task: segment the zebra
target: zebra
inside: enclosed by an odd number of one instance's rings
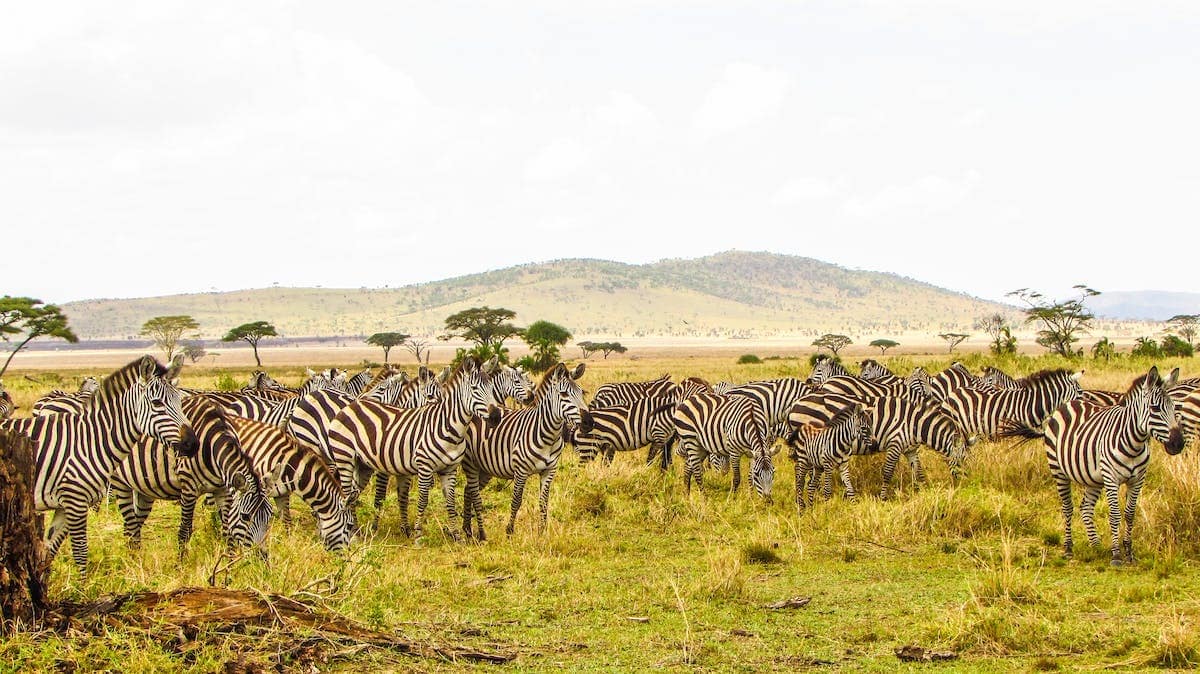
[[[1015,390],[1021,387],[1021,383],[1019,381],[998,368],[991,366],[984,366],[980,377],[976,387],[989,387],[996,390]]]
[[[960,362],[956,361],[948,367],[930,378],[928,385],[929,396],[936,400],[945,400],[952,391],[964,388],[978,387],[980,383],[979,377],[972,374],[967,367]]]
[[[1119,403],[1124,394],[1119,392],[1093,389],[1083,389],[1081,392],[1081,399],[1102,406],[1111,406]]]
[[[919,460],[918,445],[924,445],[942,454],[950,468],[952,476],[957,476],[965,456],[967,443],[956,423],[935,403],[898,397],[881,397],[863,406],[870,425],[870,441],[860,445],[853,453],[863,455],[884,452],[886,456],[883,471],[880,498],[885,500],[890,497],[892,481],[898,461],[902,455],[907,458],[917,484],[925,483],[925,476]],[[837,412],[859,401],[850,397],[816,393],[797,401],[789,415],[789,423],[795,428],[828,425]]]
[[[1175,403],[1176,409],[1180,419],[1185,441],[1189,443],[1200,434],[1200,389],[1188,392],[1184,391],[1187,395],[1176,396],[1173,388],[1169,393]]]
[[[840,362],[829,356],[823,354],[816,357],[814,361],[812,370],[806,382],[811,387],[816,388],[821,386],[823,382],[832,377],[837,376],[853,376]]]
[[[657,379],[639,382],[628,382],[606,383],[599,386],[593,396],[589,405],[596,408],[631,403],[640,398],[647,397],[658,397],[671,394],[675,386],[670,380],[670,374],[663,374]]]
[[[710,455],[724,455],[733,471],[733,491],[738,490],[741,480],[740,459],[743,454],[750,458],[750,478],[752,486],[761,497],[770,502],[774,475],[773,457],[776,451],[769,448],[766,436],[768,432],[767,413],[761,405],[761,399],[747,395],[697,393],[680,401],[673,413],[673,420],[681,454],[687,459],[684,475],[685,488],[690,491],[692,479],[701,485],[703,461]]]
[[[326,548],[335,552],[347,546],[355,528],[353,514],[337,475],[327,461],[315,451],[300,444],[296,439],[272,425],[230,415],[229,421],[245,454],[250,458],[256,473],[260,476],[272,476],[264,487],[264,494],[272,499],[286,528],[291,528],[290,496],[294,491],[310,507],[317,522],[319,534]]]
[[[279,401],[263,398],[255,394],[204,394],[218,401],[229,411],[235,415],[256,420],[285,429],[297,406],[304,397],[314,392],[334,387],[334,383],[326,376],[309,377],[299,388],[295,396]]]
[[[656,457],[660,457],[660,467],[666,471],[671,453],[662,451],[674,430],[671,414],[675,406],[674,399],[663,397],[641,398],[634,403],[591,409],[592,429],[587,433],[578,432],[573,443],[580,455],[581,463],[588,463],[601,453],[608,463],[612,462],[615,452],[636,450],[647,445],[652,445],[646,463],[652,463]]]
[[[1185,446],[1173,399],[1166,393],[1178,377],[1177,370],[1164,382],[1155,366],[1134,381],[1117,406],[1102,406],[1079,400],[1062,405],[1050,416],[1043,429],[1013,429],[1016,435],[1042,438],[1048,462],[1062,506],[1064,521],[1064,557],[1072,557],[1072,484],[1079,484],[1084,489],[1080,509],[1089,542],[1099,545],[1094,520],[1095,505],[1103,490],[1108,505],[1112,561],[1114,565],[1133,562],[1132,533],[1137,504],[1150,458],[1149,441],[1152,435],[1161,442],[1169,455],[1179,454]],[[1120,536],[1122,512],[1120,508],[1119,489],[1122,484],[1127,484],[1124,538]]]
[[[497,423],[500,412],[494,401],[490,377],[496,366],[495,358],[481,365],[477,358],[469,356],[463,360],[445,383],[441,400],[416,408],[402,408],[360,399],[342,409],[328,427],[329,447],[336,463],[343,486],[353,504],[370,472],[399,476],[397,490],[404,533],[421,535],[430,492],[435,476],[440,479],[450,521],[457,520],[454,492],[455,477],[468,445],[464,441],[472,417],[486,418],[489,425]],[[418,477],[418,514],[415,529],[410,526],[407,514],[409,478]]]
[[[9,419],[18,407],[9,393],[4,387],[2,381],[0,381],[0,420]]]
[[[344,392],[352,396],[357,397],[367,390],[370,384],[377,381],[375,376],[368,367],[355,375],[347,379],[344,385]],[[381,373],[387,372],[391,367],[381,369]]]
[[[868,380],[852,376],[835,376],[824,381],[818,390],[823,393],[840,395],[856,399],[864,403],[869,403],[877,399],[886,397],[924,398],[923,395],[914,394],[911,388],[904,384],[904,380],[897,378],[894,383],[886,383],[876,380]]]
[[[201,494],[212,494],[226,537],[231,543],[248,547],[261,545],[273,513],[270,500],[263,495],[273,487],[271,478],[260,480],[229,422],[227,412],[220,406],[202,396],[192,396],[182,401],[182,408],[197,435],[199,449],[193,457],[176,457],[170,449],[150,436],[143,436],[133,451],[117,465],[110,479],[113,493],[124,522],[124,532],[132,547],[140,547],[142,527],[155,500],[176,500],[180,502],[181,518],[177,538],[179,553],[181,559],[192,534],[195,505]]]
[[[1081,394],[1079,381],[1084,371],[1073,373],[1064,369],[1041,370],[1024,378],[1021,389],[1000,391],[969,388],[955,388],[941,404],[969,438],[976,437],[993,438],[1009,426],[1022,426],[1028,429],[1036,429],[1050,416],[1059,405],[1079,398]]]
[[[901,379],[894,372],[874,359],[866,359],[860,362],[860,372],[859,377],[868,380],[888,380]]]
[[[766,413],[766,422],[770,428],[786,422],[788,414],[795,401],[809,394],[812,390],[803,380],[793,377],[751,382],[732,388],[727,394],[753,398]],[[766,438],[772,436],[768,427]]]
[[[896,388],[908,389],[909,397],[918,397],[925,398],[929,397],[929,375],[921,368],[917,367],[906,377],[900,377],[885,366],[872,359],[865,359],[860,364],[860,379],[866,380]]]
[[[0,422],[0,428],[16,422],[37,447],[37,470],[34,488],[36,510],[54,512],[47,534],[47,558],[52,559],[67,536],[71,538],[72,556],[82,577],[86,577],[87,553],[87,515],[89,507],[100,502],[105,496],[109,476],[117,465],[134,447],[141,435],[148,434],[175,448],[178,455],[189,456],[197,451],[197,438],[181,408],[179,391],[169,382],[174,374],[150,355],[133,361],[106,378],[83,411],[78,414],[40,416],[27,420],[7,420]]]
[[[808,426],[796,429],[788,438],[788,443],[793,451],[795,462],[795,485],[797,509],[803,511],[806,505],[813,504],[818,483],[822,484],[823,495],[828,500],[832,495],[832,473],[836,470],[840,475],[846,491],[846,499],[853,500],[856,496],[849,476],[849,456],[871,440],[871,429],[862,404],[856,401],[835,414],[824,428]],[[805,484],[811,471],[812,480]]]
[[[712,385],[713,392],[719,394],[723,395],[728,393],[738,385],[728,381],[720,381]]]
[[[473,420],[467,431],[462,466],[466,481],[464,501],[463,530],[468,538],[472,536],[472,520],[478,525],[477,540],[486,540],[483,524],[481,490],[492,477],[511,479],[513,487],[509,520],[505,530],[509,536],[513,534],[518,513],[522,504],[525,485],[530,476],[537,476],[540,486],[540,519],[539,530],[544,531],[548,518],[549,495],[563,447],[563,428],[568,421],[576,425],[584,435],[592,431],[592,419],[578,382],[585,372],[585,364],[579,364],[573,371],[560,361],[544,375],[535,392],[535,403],[527,409],[504,412],[494,427],[485,428],[480,420]]]

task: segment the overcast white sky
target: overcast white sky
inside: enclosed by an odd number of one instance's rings
[[[144,3],[30,2],[9,4],[0,23],[0,218],[4,292],[55,301],[283,285],[341,287],[400,285],[558,257],[591,257],[633,262],[704,255],[734,248],[808,256],[851,268],[893,272],[993,300],[1026,285],[1063,298],[1080,281],[1100,290],[1200,291],[1195,265],[1200,205],[1200,6],[1197,2],[639,2],[173,2]]]

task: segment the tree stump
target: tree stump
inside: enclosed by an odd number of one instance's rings
[[[18,629],[32,627],[47,606],[46,587],[48,566],[45,562],[45,548],[43,540],[43,517],[34,509],[33,490],[36,464],[33,444],[26,436],[0,429],[0,618],[0,634],[8,634]]]

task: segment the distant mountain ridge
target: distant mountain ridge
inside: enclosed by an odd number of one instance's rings
[[[218,338],[234,325],[266,319],[287,336],[363,335],[381,331],[398,331],[430,337],[442,333],[444,317],[470,306],[506,307],[517,312],[518,326],[542,319],[564,325],[580,340],[593,337],[670,336],[728,338],[818,334],[836,332],[884,336],[916,331],[969,331],[976,318],[995,311],[1019,319],[1020,309],[972,297],[894,274],[850,269],[804,257],[758,252],[730,251],[694,259],[668,259],[640,265],[593,259],[569,259],[527,264],[397,288],[372,289],[274,288],[129,299],[84,300],[63,305],[74,329],[84,339],[127,339],[136,336],[144,320],[157,315],[187,314],[199,321],[203,338]]]
[[[1123,320],[1142,320],[1165,321],[1176,315],[1193,314],[1200,314],[1200,293],[1155,291],[1117,291],[1103,293],[1087,300],[1087,306],[1099,317]]]

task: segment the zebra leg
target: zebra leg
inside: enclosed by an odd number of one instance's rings
[[[80,573],[81,578],[86,578],[87,574],[88,549],[87,528],[87,517],[89,506],[85,503],[71,503],[65,504],[67,529],[71,540],[72,557]]]
[[[806,508],[806,500],[804,494],[806,479],[810,470],[808,463],[798,458],[794,466],[795,476],[795,489],[797,510],[801,512]]]
[[[428,469],[421,469],[417,476],[418,494],[418,512],[414,530],[414,536],[419,539],[423,534],[424,520],[428,505],[434,477],[432,470]],[[407,523],[407,516],[405,520]]]
[[[698,446],[686,445],[685,450],[686,464],[684,472],[685,490],[690,493],[691,485],[692,481],[694,480],[698,489],[702,486],[702,477],[704,456]]]
[[[730,453],[728,456],[728,465],[730,465],[732,472],[732,491],[737,492],[740,486],[741,481],[740,458],[740,454],[736,453]]]
[[[548,509],[551,485],[554,479],[556,472],[556,468],[552,467],[539,476],[540,488],[540,495],[539,499],[540,515],[541,516],[539,533],[544,533],[547,525],[548,517]]]
[[[913,446],[906,455],[912,474],[914,492],[926,484],[926,476],[921,463],[918,448]]]
[[[814,466],[811,473],[806,495],[807,501],[815,506],[816,500],[816,493],[824,478],[824,470],[818,466]]]
[[[1132,550],[1132,534],[1137,503],[1143,483],[1142,479],[1137,479],[1129,483],[1126,496],[1126,506],[1124,510],[1125,530],[1125,535],[1122,541],[1122,546],[1126,562],[1131,564],[1135,561]]]
[[[510,519],[506,528],[506,533],[510,536],[513,534],[517,515],[522,503],[524,488],[529,474],[517,470],[513,480],[513,491],[510,508]]]
[[[1064,522],[1064,558],[1069,559],[1073,556],[1072,527],[1073,504],[1070,479],[1064,475],[1055,475],[1056,489],[1059,495]]]
[[[1100,488],[1093,487],[1089,487],[1084,489],[1080,505],[1080,511],[1089,543],[1093,546],[1099,546],[1099,540],[1097,530],[1095,524],[1095,507],[1101,492]]]
[[[604,460],[606,465],[610,465],[613,463],[615,456],[615,448],[610,445],[605,448],[604,456]]]
[[[468,474],[468,482],[466,490],[470,495],[470,506],[473,513],[477,526],[477,533],[476,540],[481,542],[486,540],[486,536],[483,525],[482,514],[482,499],[481,494],[484,483],[479,474],[472,475]],[[466,531],[468,535],[470,534],[469,527],[469,520],[470,514],[464,517],[467,527]]]
[[[401,521],[401,527],[403,534],[407,537],[412,536],[412,530],[408,515],[409,503],[409,499],[411,488],[411,477],[407,475],[397,475],[396,488]],[[378,527],[380,513],[377,512],[375,516],[375,525]]]
[[[291,531],[292,525],[292,519],[290,507],[290,494],[286,494],[274,497],[275,506],[281,517],[284,524],[285,530]]]
[[[390,475],[378,471],[375,475],[375,487],[374,506],[377,512],[381,511],[386,498]]]
[[[145,515],[140,516],[136,495],[133,489],[120,485],[113,490],[118,509],[123,519],[124,531],[129,547],[136,550],[140,547],[140,531],[145,519]]]
[[[52,561],[63,541],[67,535],[67,519],[65,509],[59,508],[54,511],[54,514],[48,529],[46,539],[46,556],[47,562]]]
[[[887,448],[882,475],[882,483],[880,493],[880,499],[885,500],[889,500],[891,493],[891,485],[894,478],[895,471],[903,449],[894,443],[890,443]]]
[[[198,495],[185,489],[180,498],[180,523],[177,535],[178,558],[182,560],[193,532],[195,507],[198,500]],[[140,523],[138,527],[140,535]]]
[[[1121,517],[1121,512],[1119,498],[1119,487],[1117,483],[1106,480],[1104,486],[1105,495],[1109,508],[1109,519],[1111,539],[1112,565],[1122,565],[1124,560],[1121,551],[1120,529]]]
[[[845,499],[852,501],[856,499],[856,493],[851,482],[849,466],[849,460],[843,460],[839,466],[839,471],[844,488]]]
[[[457,512],[456,501],[456,479],[458,468],[457,466],[453,466],[438,475],[441,486],[448,518],[448,522],[452,523],[457,521],[459,516]],[[461,540],[461,534],[451,526],[446,529],[446,533],[457,542]]]

